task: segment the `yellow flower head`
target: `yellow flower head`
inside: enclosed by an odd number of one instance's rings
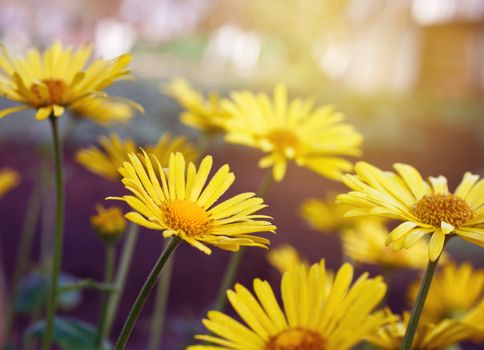
[[[96,208],[97,214],[91,217],[91,224],[95,231],[104,241],[109,242],[114,242],[121,237],[121,235],[125,232],[126,226],[126,221],[123,215],[122,210],[118,207],[111,207],[107,209],[100,205],[97,205]]]
[[[483,324],[484,320],[484,306],[479,309],[477,309],[471,314],[463,320],[445,319],[437,323],[424,322],[420,322],[414,339],[412,345],[412,350],[441,350],[460,342],[468,340],[475,340],[479,341],[479,332],[474,325]],[[399,350],[405,333],[409,318],[409,313],[404,313],[404,322],[400,318],[395,316],[395,322],[382,327],[376,332],[368,337],[368,342],[383,350]]]
[[[308,265],[307,261],[301,258],[297,250],[292,246],[288,244],[284,244],[275,248],[271,248],[267,254],[267,258],[270,264],[280,272],[281,274],[290,270],[300,265]]]
[[[206,100],[201,93],[193,88],[186,80],[180,78],[176,78],[168,84],[162,86],[161,91],[176,100],[185,110],[180,116],[181,120],[184,124],[202,131],[208,135],[212,135],[224,131],[223,126],[228,117],[227,113],[222,110],[220,106],[220,97],[215,93],[210,93]]]
[[[111,101],[104,98],[88,97],[72,104],[70,108],[74,116],[81,119],[87,119],[96,123],[106,126],[116,123],[125,123],[131,120],[134,115],[133,107],[125,103],[115,101]]]
[[[300,208],[300,215],[309,225],[312,229],[326,233],[333,231],[337,231],[353,225],[355,221],[353,218],[347,218],[343,215],[349,210],[350,206],[340,203],[336,203],[336,195],[331,195],[326,199],[318,199],[312,198],[304,201]]]
[[[422,241],[417,242],[411,250],[406,250],[394,251],[385,245],[385,240],[389,232],[383,221],[376,218],[367,218],[358,220],[353,227],[344,229],[342,233],[342,242],[344,255],[350,258],[355,262],[375,264],[383,266],[387,268],[422,268],[426,266],[428,262],[428,246],[426,242]]]
[[[64,113],[65,108],[76,102],[88,97],[96,96],[107,98],[103,92],[103,90],[117,80],[129,78],[129,71],[126,66],[131,62],[131,57],[128,53],[111,60],[98,59],[88,64],[92,51],[91,46],[82,46],[75,50],[63,47],[58,41],[51,46],[42,53],[33,49],[27,52],[26,56],[21,58],[13,58],[4,47],[0,51],[0,95],[6,98],[24,105],[0,111],[0,117],[25,109],[37,109],[36,119],[41,120],[45,119],[52,115],[58,117]]]
[[[438,272],[433,280],[424,306],[424,310],[422,316],[423,320],[437,323],[446,318],[451,318],[459,320],[465,318],[468,313],[477,308],[480,303],[484,308],[484,269],[480,268],[474,270],[470,264],[464,263],[458,266],[452,263],[448,263]],[[415,299],[418,291],[418,286],[416,282],[410,289],[409,294],[409,298],[412,303]],[[484,336],[484,321],[479,324]]]
[[[332,179],[339,179],[341,173],[352,169],[352,164],[340,156],[357,156],[361,154],[360,147],[363,137],[350,125],[341,122],[344,118],[343,114],[335,112],[332,106],[325,106],[314,109],[312,100],[295,99],[288,102],[286,87],[282,84],[275,86],[273,99],[262,93],[257,94],[247,91],[233,92],[230,99],[223,102],[223,107],[231,116],[230,122],[226,123],[226,141],[260,149],[269,154],[260,160],[259,166],[263,168],[273,167],[273,176],[276,181],[281,181],[285,174],[288,160],[293,160],[297,164],[308,168],[322,175]]]
[[[118,170],[128,158],[128,153],[135,153],[137,149],[135,142],[129,138],[123,141],[116,133],[109,136],[100,136],[99,141],[101,148],[91,147],[83,149],[77,152],[76,157],[77,161],[90,171],[103,177],[109,180],[116,181],[121,178]],[[181,152],[187,161],[195,160],[198,156],[195,146],[188,141],[185,137],[171,137],[168,133],[164,133],[155,146],[145,146],[146,150],[156,156],[163,168],[168,166],[169,155],[173,152]]]
[[[385,294],[386,286],[380,277],[372,279],[363,273],[352,286],[353,270],[351,265],[345,264],[338,271],[330,292],[326,293],[326,282],[327,275],[324,260],[309,267],[302,265],[285,273],[282,278],[281,289],[283,308],[280,307],[272,289],[268,282],[256,278],[253,283],[253,293],[238,283],[234,289],[227,292],[228,299],[245,324],[217,311],[211,311],[203,322],[206,327],[213,335],[196,335],[197,339],[209,342],[216,345],[196,345],[188,347],[188,350],[206,350],[210,349],[231,350],[247,349],[254,350],[321,350],[343,350],[350,349],[388,321],[386,315],[381,312],[373,312]]]
[[[270,242],[266,239],[252,234],[260,232],[274,232],[275,228],[270,222],[263,220],[271,217],[255,213],[266,206],[261,198],[254,197],[255,193],[243,193],[214,205],[217,200],[225,193],[235,180],[235,175],[231,173],[227,164],[221,167],[207,183],[208,177],[212,167],[212,156],[207,156],[201,161],[198,171],[192,161],[187,165],[182,153],[171,154],[166,171],[155,156],[149,157],[143,150],[143,155],[129,154],[129,162],[125,162],[119,170],[123,178],[122,183],[134,194],[110,198],[125,201],[136,211],[126,214],[126,218],[141,226],[163,231],[164,237],[177,236],[207,254],[212,254],[207,244],[213,245],[225,250],[238,251],[240,246],[251,246],[266,247]]]
[[[338,196],[339,201],[355,207],[346,214],[350,216],[375,215],[404,221],[388,235],[386,242],[396,250],[412,247],[424,236],[431,234],[429,246],[429,259],[434,262],[442,252],[446,238],[455,234],[468,241],[484,247],[484,179],[479,180],[479,176],[467,172],[464,176],[462,181],[453,194],[449,192],[446,178],[442,176],[429,178],[428,182],[423,180],[419,172],[414,168],[405,164],[398,163],[393,165],[397,173],[385,172],[365,162],[359,162],[355,167],[356,175],[343,175],[343,182],[354,191]]]
[[[18,185],[20,181],[20,175],[15,170],[7,169],[0,169],[0,198],[1,198],[9,191]]]

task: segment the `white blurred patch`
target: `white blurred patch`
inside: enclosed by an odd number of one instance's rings
[[[113,58],[130,51],[132,48],[136,39],[136,32],[129,23],[119,21],[112,19],[104,19],[99,21],[96,27],[95,33],[96,55],[106,59]]]

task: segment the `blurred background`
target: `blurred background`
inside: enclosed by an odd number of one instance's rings
[[[177,76],[185,77],[200,89],[226,95],[230,90],[242,88],[270,91],[277,82],[287,83],[291,96],[314,97],[320,104],[331,103],[364,135],[364,159],[386,169],[394,162],[405,162],[416,166],[425,176],[445,174],[453,190],[466,170],[484,175],[484,0],[259,0],[138,0],[74,1],[0,0],[0,42],[11,51],[21,53],[30,47],[44,48],[56,40],[69,44],[94,43],[97,57],[111,58],[129,51],[135,56],[131,68],[137,80],[118,84],[110,90],[113,94],[129,97],[144,106],[146,113],[135,117],[131,123],[114,128],[119,134],[132,137],[141,144],[152,143],[165,131],[197,138],[197,133],[179,123],[180,105],[159,92],[159,85]],[[110,130],[86,121],[78,125],[65,147],[67,194],[67,218],[63,270],[74,276],[103,279],[103,247],[91,230],[89,220],[95,205],[107,196],[125,193],[120,183],[109,183],[83,169],[72,157],[80,147],[95,143],[99,135],[108,134]],[[46,122],[36,122],[31,112],[12,116],[0,121],[0,167],[10,167],[22,172],[22,184],[0,201],[0,239],[3,294],[7,296],[27,200],[45,153],[50,150],[50,132]],[[292,166],[282,184],[275,184],[267,198],[268,210],[278,228],[278,235],[270,238],[274,247],[286,241],[293,244],[312,262],[326,256],[330,268],[338,267],[342,261],[339,238],[312,231],[299,215],[299,207],[306,197],[323,197],[326,193],[345,190],[342,185],[322,178],[310,171]],[[217,250],[210,258],[185,245],[177,252],[164,344],[166,349],[179,349],[188,344],[213,300],[229,254]],[[140,287],[161,249],[162,239],[157,232],[143,230],[113,332],[117,334]],[[230,163],[237,178],[231,193],[256,190],[265,172],[256,168],[259,152],[218,142],[209,149],[217,164]],[[237,280],[247,283],[257,276],[278,282],[279,274],[266,263],[265,251],[250,248]],[[52,227],[53,190],[47,187],[33,245],[32,263],[42,261],[42,252],[49,251],[49,242],[41,242],[41,232]],[[85,291],[81,307],[75,307],[67,313],[95,324],[99,300],[97,292]],[[470,260],[476,265],[484,265],[482,250],[465,242],[456,240],[449,249],[456,260]],[[145,349],[152,299],[145,309],[128,349]],[[390,300],[404,299],[403,286],[416,277],[416,271],[401,275],[390,291]],[[14,331],[17,338],[30,319],[24,316]],[[404,303],[396,301],[394,311],[402,311]],[[0,98],[0,109],[9,106],[9,101]],[[68,121],[63,118],[62,129],[69,129]]]

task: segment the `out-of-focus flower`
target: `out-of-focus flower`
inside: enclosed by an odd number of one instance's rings
[[[340,203],[336,203],[336,195],[331,195],[326,199],[318,199],[312,198],[304,201],[300,208],[300,215],[309,225],[313,229],[324,233],[336,231],[340,231],[343,229],[353,225],[356,220],[353,218],[347,218],[343,216],[351,207],[345,204]]]
[[[130,138],[123,140],[116,134],[112,134],[108,136],[100,136],[99,140],[100,148],[93,146],[78,151],[76,155],[76,160],[84,166],[88,170],[109,180],[115,181],[120,179],[121,177],[118,170],[128,158],[128,154],[136,152],[136,143]]]
[[[20,180],[20,176],[18,172],[14,170],[10,169],[0,169],[0,198],[4,197],[4,195],[19,184]]]
[[[299,254],[296,249],[292,246],[288,244],[284,244],[275,248],[271,248],[267,254],[267,258],[269,263],[281,273],[281,274],[299,266],[300,265],[309,265]]]
[[[428,244],[422,240],[416,243],[411,250],[406,250],[394,251],[385,245],[385,240],[389,232],[383,221],[376,218],[370,218],[360,219],[353,227],[344,229],[342,233],[342,240],[344,255],[351,258],[354,262],[376,264],[388,268],[422,268],[426,266],[428,262]]]
[[[387,316],[382,312],[373,312],[385,294],[386,286],[380,277],[369,279],[367,274],[363,274],[351,287],[353,268],[348,264],[343,265],[336,274],[333,287],[330,292],[326,294],[326,272],[324,260],[309,267],[302,265],[283,274],[281,285],[283,310],[279,305],[272,289],[268,282],[255,279],[253,283],[254,294],[240,284],[227,292],[229,301],[246,325],[245,325],[218,311],[211,311],[203,322],[206,327],[214,335],[196,335],[197,339],[211,343],[216,345],[196,345],[188,347],[188,350],[226,349],[231,350],[241,349],[264,350],[303,349],[345,350],[353,347],[388,321]]]
[[[118,181],[121,177],[118,170],[124,162],[129,160],[128,154],[137,152],[137,147],[134,141],[130,138],[123,140],[116,134],[112,134],[108,136],[102,136],[99,138],[100,148],[94,146],[83,149],[77,152],[76,157],[77,161],[90,171],[112,181]],[[194,145],[183,136],[177,137],[173,137],[166,133],[160,137],[156,145],[152,146],[145,146],[148,153],[153,154],[157,157],[163,168],[168,166],[169,157],[172,152],[178,152],[182,153],[187,161],[193,161],[198,157],[198,153]]]
[[[484,307],[481,306],[480,309],[476,309],[465,318],[461,320],[449,319],[445,319],[437,323],[421,322],[418,327],[412,345],[412,350],[441,350],[460,342],[468,340],[475,340],[479,341],[475,325],[482,325],[484,321]],[[368,337],[368,342],[382,350],[399,350],[405,333],[409,318],[409,313],[404,313],[404,321],[397,317],[395,322],[384,326],[376,332]]]
[[[169,83],[162,86],[161,91],[176,100],[185,110],[180,116],[182,122],[189,126],[200,130],[210,136],[224,131],[223,126],[228,117],[227,113],[222,110],[220,106],[220,99],[217,93],[210,93],[206,100],[200,91],[195,90],[185,79],[177,78]]]
[[[8,99],[21,103],[22,105],[0,111],[0,117],[19,111],[27,109],[36,109],[36,119],[42,120],[51,116],[60,117],[64,112],[66,107],[70,107],[74,103],[89,97],[97,97],[107,99],[113,99],[102,91],[117,80],[130,78],[130,73],[127,67],[131,60],[131,55],[125,54],[111,60],[98,59],[89,64],[87,63],[92,53],[91,46],[82,46],[75,50],[63,47],[58,41],[51,46],[42,53],[34,49],[28,51],[24,58],[13,58],[4,47],[0,52],[0,95]],[[124,99],[124,102],[142,110],[140,106],[132,101]]]
[[[144,148],[148,154],[153,154],[158,160],[163,167],[167,167],[169,163],[170,154],[179,152],[183,154],[184,157],[187,162],[193,162],[198,158],[199,154],[196,147],[185,137],[181,136],[173,137],[168,133],[164,133],[155,146],[145,146]]]
[[[226,141],[260,149],[269,154],[260,160],[259,166],[263,168],[272,167],[273,176],[276,181],[281,181],[285,175],[288,161],[293,160],[297,165],[306,167],[322,175],[332,179],[339,179],[341,173],[352,170],[352,164],[340,156],[358,156],[361,152],[360,147],[363,137],[350,125],[342,122],[344,115],[334,111],[333,107],[325,106],[314,109],[312,100],[295,99],[291,101],[288,100],[286,87],[280,84],[275,87],[273,99],[262,93],[257,94],[247,91],[233,92],[230,100],[224,100],[221,105],[231,116],[230,121],[226,123]]]
[[[468,263],[464,263],[458,266],[452,263],[447,263],[436,275],[431,285],[424,307],[422,316],[422,320],[437,323],[446,318],[461,320],[466,318],[468,313],[480,308],[484,310],[484,269],[480,268],[475,269]],[[411,286],[409,293],[409,300],[413,303],[417,295],[419,285],[416,283]],[[479,327],[484,337],[484,322],[474,325]]]
[[[262,232],[273,232],[277,228],[265,219],[271,219],[265,215],[255,214],[264,207],[263,199],[256,197],[254,193],[241,193],[214,206],[215,202],[225,193],[235,180],[235,175],[231,173],[227,164],[221,167],[207,183],[207,179],[212,167],[212,156],[207,156],[201,161],[198,171],[192,161],[187,165],[181,153],[171,154],[166,174],[156,156],[149,157],[144,151],[142,155],[129,154],[129,162],[125,162],[119,170],[123,177],[122,182],[133,195],[126,195],[122,197],[110,197],[110,199],[122,200],[136,210],[125,215],[127,219],[141,226],[162,231],[164,237],[177,236],[207,254],[212,254],[208,244],[227,250],[238,251],[240,246],[256,246],[265,248],[270,242],[266,239],[252,234]]]
[[[387,236],[386,243],[392,246],[395,250],[412,247],[423,237],[430,234],[429,257],[431,261],[435,261],[441,254],[446,238],[456,234],[467,241],[484,247],[484,179],[479,180],[479,176],[467,172],[454,194],[449,192],[446,178],[442,176],[436,177],[430,177],[428,182],[423,180],[419,172],[414,168],[405,164],[397,163],[393,165],[397,173],[385,172],[365,162],[359,162],[355,167],[356,175],[347,174],[343,176],[343,182],[354,191],[338,196],[341,202],[346,203],[355,208],[349,211],[346,215],[355,216],[375,215],[404,221]]]
[[[107,126],[117,123],[125,123],[131,120],[134,115],[134,111],[131,106],[121,102],[107,100],[102,98],[90,97],[81,100],[72,104],[70,108],[74,116],[80,119],[86,119],[102,125]]]
[[[91,224],[94,230],[99,236],[102,240],[108,243],[113,243],[119,239],[125,231],[126,227],[126,221],[123,215],[121,208],[117,207],[104,208],[103,206],[97,204],[96,208],[97,214],[91,217]]]

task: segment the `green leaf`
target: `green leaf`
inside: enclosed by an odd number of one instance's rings
[[[53,342],[59,346],[63,350],[100,350],[95,344],[97,335],[97,328],[91,324],[74,318],[66,317],[56,317],[54,321],[53,334]],[[27,337],[34,337],[41,338],[45,330],[45,321],[43,320],[37,322],[28,328],[25,335]],[[102,346],[102,350],[108,350],[112,348],[111,344],[109,342],[105,341]]]
[[[46,276],[38,272],[32,272],[19,284],[16,295],[14,299],[14,311],[17,313],[31,313],[41,309],[48,295],[48,288],[49,282]]]
[[[81,290],[73,290],[59,293],[58,300],[58,306],[64,310],[68,310],[73,309],[79,305],[82,297]],[[62,288],[67,285],[70,285],[77,282],[79,280],[72,276],[67,274],[61,273],[59,280],[59,288]]]
[[[27,276],[19,285],[14,301],[14,309],[16,313],[27,314],[40,310],[46,301],[49,293],[49,285],[50,283],[48,275],[39,271],[34,271]],[[59,309],[70,310],[76,307],[81,303],[81,290],[73,290],[67,292],[59,293],[58,300]],[[59,277],[59,289],[66,285],[70,285],[78,281],[78,279],[68,274],[62,273]]]

